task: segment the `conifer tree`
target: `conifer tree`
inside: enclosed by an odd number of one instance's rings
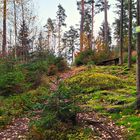
[[[65,9],[63,8],[61,4],[59,4],[58,7],[57,15],[58,25],[58,55],[61,55],[60,49],[61,47],[61,28],[62,26],[66,26],[65,21],[66,17],[67,17],[65,13]]]

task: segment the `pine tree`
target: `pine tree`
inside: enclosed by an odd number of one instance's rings
[[[103,22],[100,28],[99,34],[101,39],[102,39],[103,42],[105,42],[105,34],[104,29],[105,31],[104,27],[105,29],[105,22]],[[107,32],[108,36],[108,46],[109,44],[108,50],[110,50],[111,44],[112,42],[111,29],[109,25],[109,23],[107,29],[109,30],[107,31],[108,33]]]
[[[61,47],[61,28],[62,26],[66,26],[65,21],[66,17],[67,17],[65,13],[65,9],[62,7],[63,6],[59,4],[58,7],[57,15],[58,23],[58,55],[61,55],[60,49]]]
[[[22,59],[23,61],[27,61],[28,59],[30,47],[29,31],[29,30],[24,20],[23,23],[21,25],[18,37],[19,43],[21,46],[19,49],[19,55]]]
[[[49,50],[51,49],[50,42],[51,42],[50,37],[51,39],[51,35],[53,35],[54,31],[54,24],[51,18],[48,18],[47,23],[44,27],[47,28],[47,32],[46,30],[47,34],[47,43],[48,41],[47,45]]]
[[[75,29],[72,25],[68,31],[64,33],[63,41],[66,41],[63,43],[66,43],[66,47],[65,45],[66,48],[65,48],[67,52],[66,51],[67,55],[66,53],[67,58],[73,62],[74,60],[74,53],[76,49],[77,44],[77,40],[79,36],[78,31],[79,30]]]
[[[95,3],[97,4],[95,5],[97,8],[96,12],[99,13],[103,11],[104,11],[104,19],[105,29],[104,27],[105,40],[104,41],[106,42],[104,42],[107,47],[109,47],[108,44],[109,44],[108,39],[109,38],[108,35],[108,19],[107,15],[108,17],[107,10],[109,9],[110,5],[109,5],[107,0],[99,0]]]
[[[115,39],[119,42],[120,34],[120,22],[121,6],[121,0],[117,0],[116,4],[114,5],[116,5],[116,9],[115,12],[116,16],[115,20],[113,24],[114,28],[114,35]],[[123,31],[124,37],[127,36],[128,36],[129,21],[129,17],[128,14],[129,16],[128,12],[129,14],[128,9],[128,2],[126,1],[122,2],[124,3],[123,14]],[[135,22],[136,18],[136,5],[135,0],[132,0],[132,4],[131,8],[132,14],[132,23]]]
[[[88,36],[86,37],[89,38],[89,47],[92,47],[93,45],[93,40],[94,36],[93,38],[94,26],[94,14],[95,16],[94,9],[94,0],[86,0],[82,1],[79,1],[77,2],[77,6],[81,16],[80,27],[80,50],[83,50],[83,47],[85,47],[84,44],[84,36]]]

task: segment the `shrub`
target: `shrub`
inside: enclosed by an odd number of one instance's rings
[[[41,87],[39,89],[33,90],[29,92],[18,95],[12,96],[10,96],[6,98],[0,96],[0,127],[2,127],[11,121],[12,118],[21,116],[26,114],[27,116],[27,111],[33,112],[32,111],[40,109],[40,110],[44,108],[44,104],[43,104],[47,97],[48,97],[49,91],[47,88]]]
[[[127,63],[128,63],[128,53],[124,53],[124,62]],[[132,55],[131,57],[131,61],[132,63],[136,63],[136,55]]]
[[[90,49],[87,49],[83,51],[78,54],[75,59],[75,65],[77,66],[84,65],[89,64],[87,63],[93,61],[94,63],[94,51]]]
[[[51,95],[48,99],[48,104],[46,108],[47,111],[45,112],[52,111],[50,112],[55,112],[58,119],[59,120],[63,122],[72,121],[72,123],[75,123],[76,120],[73,119],[76,119],[76,114],[78,110],[79,112],[79,107],[76,106],[76,102],[74,96],[75,96],[77,95],[72,92],[74,91],[68,88],[68,87],[63,84],[59,84],[61,85],[59,86],[57,91],[51,94]]]
[[[75,59],[75,64],[76,66],[85,65],[90,64],[88,63],[95,65],[93,64],[97,64],[105,60],[110,59],[115,57],[114,52],[112,51],[108,51],[104,48],[102,50],[102,48],[99,50],[85,49],[85,50],[77,54],[76,58]],[[105,46],[101,46],[103,47]]]
[[[58,69],[56,65],[53,64],[49,66],[47,72],[48,77],[49,76],[54,75],[58,72]]]
[[[63,139],[67,137],[67,131],[70,131],[70,126],[72,126],[76,124],[76,114],[79,110],[79,106],[78,108],[76,104],[76,98],[73,96],[76,96],[71,89],[70,89],[62,83],[61,83],[56,92],[50,94],[47,99],[47,104],[44,109],[41,119],[37,121],[33,121],[31,124],[30,131],[30,136],[32,137],[36,137],[37,134],[37,137],[41,133],[44,139]],[[35,128],[37,129],[34,129]]]
[[[61,57],[57,57],[55,63],[58,69],[58,71],[63,71],[68,69],[67,62]]]
[[[56,74],[57,71],[63,71],[67,69],[68,68],[67,65],[66,61],[61,57],[59,57],[55,56],[52,52],[47,51],[45,52],[40,52],[39,57],[38,55],[34,58],[37,58],[33,60],[29,63],[25,65],[24,65],[28,71],[35,71],[33,72],[37,71],[42,74],[52,75]],[[42,57],[41,55],[42,53]]]
[[[25,76],[22,70],[19,66],[20,65],[15,64],[14,61],[8,62],[10,61],[4,61],[0,63],[0,86],[1,92],[0,90],[0,95],[8,95],[16,93],[19,93],[25,90],[27,85],[23,82],[25,82]]]
[[[132,63],[136,63],[136,56],[132,56],[131,59]]]

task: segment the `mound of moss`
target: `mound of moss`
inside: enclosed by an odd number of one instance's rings
[[[66,81],[66,84],[72,88],[74,89],[78,89],[83,92],[91,92],[99,90],[113,89],[120,88],[124,88],[126,85],[128,83],[123,80],[115,76],[107,74],[99,73],[87,72],[83,72],[85,73],[82,73],[71,78]]]

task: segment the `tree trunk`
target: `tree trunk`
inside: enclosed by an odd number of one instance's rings
[[[129,41],[128,39],[128,66],[129,70],[131,67],[131,56],[132,42],[132,0],[129,0],[129,8],[128,6],[129,12],[129,29],[128,33],[129,32],[128,37]]]
[[[12,30],[10,28],[10,37],[9,44],[11,50],[12,47]],[[8,49],[8,51],[9,51],[9,50]]]
[[[107,48],[108,49],[109,49],[108,46],[109,48],[108,43],[108,22],[107,11],[107,7],[108,3],[107,0],[104,0],[104,12],[105,16],[104,14],[105,18],[105,29],[104,27],[105,31],[104,29],[105,35],[105,45]]]
[[[121,10],[120,23],[120,63],[122,66],[123,62],[123,9],[124,5],[123,4],[123,0],[121,0]]]
[[[81,20],[80,33],[80,51],[84,50],[83,49],[83,37],[84,31],[83,33],[84,20],[84,0],[81,0],[82,11],[81,16]]]
[[[92,0],[92,32],[91,36],[92,34],[91,39],[91,48],[94,49],[94,0]]]
[[[15,38],[15,43],[14,54],[15,60],[17,57],[17,53],[16,49],[17,45],[16,41],[17,39],[17,21],[16,8],[16,4],[15,0],[13,0],[14,8],[14,24]]]
[[[48,30],[48,50],[50,50],[50,30]]]
[[[26,49],[28,49],[25,47],[25,42],[24,42],[24,39],[22,40],[22,52],[24,53],[22,54],[22,60],[26,62],[26,59],[28,59],[26,58],[27,56],[26,56]],[[21,0],[21,16],[22,16],[22,25],[23,25],[23,31],[24,31],[24,24],[25,24],[25,19],[24,19],[24,3],[23,3],[23,0]],[[24,33],[23,33],[24,36]],[[23,37],[24,38],[24,37]]]
[[[4,2],[3,5],[4,3],[3,10],[3,41],[2,48],[2,52],[3,58],[6,54],[6,40],[7,42],[6,35],[6,29],[7,31],[6,23],[6,19],[7,11],[6,13],[7,9],[6,10],[7,6],[7,0],[2,1]]]
[[[61,41],[61,34],[60,34],[60,30],[61,30],[60,23],[59,23],[59,25],[58,25],[58,55],[60,56],[61,55],[61,50],[60,51],[61,43],[60,42]],[[60,21],[59,21],[60,22]]]
[[[140,33],[137,33],[137,109],[139,109],[140,111]],[[140,1],[138,0],[137,1],[137,26],[140,26]]]

